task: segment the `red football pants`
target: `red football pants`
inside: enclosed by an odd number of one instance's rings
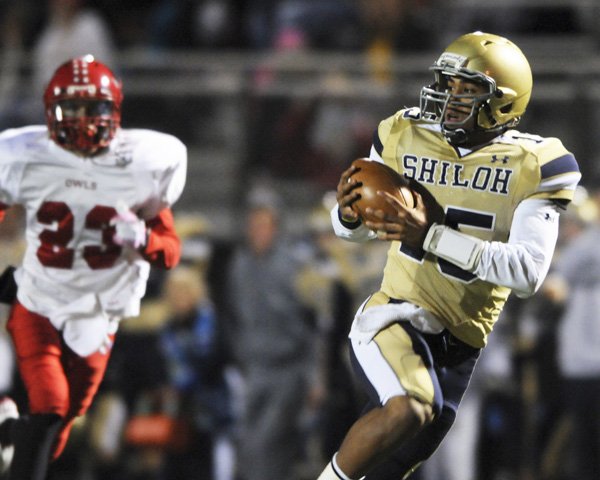
[[[52,459],[58,458],[64,449],[75,417],[83,415],[90,406],[104,375],[110,354],[95,353],[85,358],[74,353],[63,341],[60,332],[56,330],[47,318],[29,311],[15,300],[8,322],[7,327],[14,343],[19,371],[28,395],[30,414],[57,414],[63,418],[63,426],[59,432],[52,454]]]

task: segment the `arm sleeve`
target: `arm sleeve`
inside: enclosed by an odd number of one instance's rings
[[[181,242],[175,230],[173,214],[169,208],[165,208],[155,217],[145,222],[149,230],[147,244],[141,253],[144,258],[153,266],[161,268],[170,269],[176,266],[179,262],[181,255]]]
[[[376,161],[380,163],[384,163],[384,162],[381,156],[378,152],[374,144],[371,148],[369,157],[371,160]]]
[[[338,205],[336,204],[331,211],[331,219],[333,228],[336,235],[340,238],[353,242],[364,242],[376,238],[376,233],[372,231],[360,222],[353,224],[347,224],[346,222],[342,222],[339,213]]]
[[[530,199],[524,201],[516,208],[511,226],[511,231],[508,243],[494,241],[490,242],[484,242],[479,262],[475,265],[473,273],[479,278],[486,281],[513,289],[518,297],[527,297],[533,295],[540,287],[548,272],[554,251],[558,235],[559,221],[559,207],[551,200]]]

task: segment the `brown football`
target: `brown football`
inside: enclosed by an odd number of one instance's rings
[[[351,178],[363,184],[357,188],[360,198],[353,203],[352,207],[356,213],[360,216],[363,221],[367,220],[380,221],[380,219],[368,215],[365,210],[369,207],[375,210],[383,210],[385,213],[394,214],[395,210],[383,197],[377,194],[377,191],[384,191],[389,193],[394,196],[409,208],[413,208],[415,204],[413,193],[408,185],[408,179],[391,168],[384,164],[364,158],[360,158],[353,161],[352,165],[358,168]]]

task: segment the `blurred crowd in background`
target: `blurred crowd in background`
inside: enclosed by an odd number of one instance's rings
[[[3,0],[0,5],[3,11],[3,22],[12,25],[10,36],[26,48],[34,46],[40,40],[40,30],[49,24],[59,5],[74,8],[86,7],[88,19],[92,17],[104,24],[118,49],[144,45],[154,48],[241,49],[247,50],[268,49],[290,42],[300,42],[313,49],[333,49],[360,50],[376,38],[385,37],[395,47],[402,49],[424,49],[436,44],[446,29],[462,29],[472,21],[477,21],[483,31],[492,27],[515,33],[559,33],[589,30],[593,27],[594,18],[590,18],[589,7],[594,3],[586,0],[535,2],[506,2],[502,5],[487,1],[451,0],[447,2],[436,0],[323,0],[318,2],[307,0],[59,0],[40,2],[29,0]],[[447,25],[433,32],[429,27],[435,23],[443,24],[443,19],[436,14],[435,9],[447,11],[455,5],[463,7],[461,24]],[[485,16],[485,7],[497,6],[497,16]],[[518,15],[522,11],[538,15]]]
[[[338,175],[352,159],[369,154],[372,132],[380,119],[403,106],[356,93],[343,101],[289,97],[284,93],[266,100],[248,99],[241,159],[232,173],[245,188],[231,191],[238,208],[233,227],[225,235],[204,205],[190,201],[174,213],[184,245],[182,265],[165,274],[153,272],[140,317],[122,323],[105,381],[89,414],[79,422],[63,457],[54,467],[51,479],[238,480],[315,479],[362,408],[364,395],[353,382],[345,339],[355,310],[368,294],[378,289],[388,243],[376,241],[361,247],[335,239],[328,219]],[[450,22],[444,13],[456,0],[144,0],[49,0],[4,0],[0,2],[2,52],[0,78],[0,129],[43,121],[41,91],[56,66],[72,56],[90,52],[117,71],[128,69],[118,62],[124,52],[263,52],[267,51],[366,52],[373,61],[372,82],[387,74],[376,66],[402,52],[424,53],[426,66],[454,33],[477,29],[512,35],[586,35],[595,43],[598,9],[592,2],[519,2],[490,12],[493,4],[468,2]],[[577,155],[585,176],[574,203],[563,215],[557,256],[543,290],[530,300],[512,299],[485,350],[455,426],[435,456],[414,477],[419,480],[562,480],[593,478],[600,470],[600,317],[600,257],[595,246],[600,220],[594,159],[580,155],[576,136],[555,131]],[[223,134],[213,104],[206,102],[207,111],[195,112],[180,97],[163,100],[161,130],[179,135],[193,153]],[[23,247],[23,212],[13,208],[0,227],[0,266],[18,263]],[[5,330],[0,328],[0,392],[24,401]],[[124,124],[151,128],[155,105],[132,101],[129,107],[125,76]],[[292,209],[287,194],[274,187],[273,178],[302,179],[303,209]],[[198,178],[214,158],[192,155],[188,190],[212,189]],[[271,70],[255,68],[253,81],[269,89]],[[532,118],[549,123],[556,119],[541,115],[533,105]],[[185,127],[188,116],[204,133]]]

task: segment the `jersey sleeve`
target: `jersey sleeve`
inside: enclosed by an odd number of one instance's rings
[[[532,295],[539,289],[549,270],[558,236],[559,218],[559,208],[549,200],[531,199],[520,203],[515,212],[511,226],[511,232],[508,242],[484,242],[481,256],[473,271],[480,279],[510,288],[520,297],[524,298]]]
[[[144,146],[139,150],[140,169],[151,174],[153,179],[153,192],[152,196],[141,209],[139,214],[142,218],[149,219],[155,217],[162,209],[172,207],[180,197],[185,185],[187,169],[187,148],[181,141],[174,136],[158,132],[148,131],[138,132],[137,143]]]
[[[548,138],[543,141],[536,153],[540,171],[540,181],[537,189],[531,198],[556,200],[565,203],[570,202],[573,198],[576,187],[581,178],[580,170],[577,162],[573,154],[566,149],[558,139],[554,138]]]
[[[169,152],[171,159],[171,165],[164,172],[160,184],[160,188],[162,195],[162,200],[165,206],[172,206],[178,200],[181,195],[185,185],[187,168],[187,149],[183,143],[177,139],[173,139],[172,145]]]
[[[164,208],[157,216],[145,222],[149,230],[148,240],[146,245],[142,252],[142,256],[152,265],[162,268],[169,269],[175,267],[179,262],[181,255],[181,242],[176,232],[174,222],[173,214],[169,208]]]
[[[18,130],[8,130],[0,133],[0,210],[4,210],[15,203],[19,203],[21,181],[26,163],[23,158],[24,154],[21,144],[21,137],[18,133]]]
[[[397,117],[398,113],[385,119],[380,122],[376,130],[374,131],[373,138],[372,148],[376,151],[379,156],[382,157],[385,144],[392,130],[392,128],[396,122]]]

